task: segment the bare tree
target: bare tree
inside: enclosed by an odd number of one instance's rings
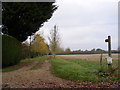
[[[48,37],[48,38],[50,42],[50,45],[49,45],[51,53],[52,53],[53,56],[54,54],[54,58],[56,54],[59,49],[60,45],[60,39],[58,30],[56,25],[55,25],[53,31],[52,29],[50,33],[50,37]]]

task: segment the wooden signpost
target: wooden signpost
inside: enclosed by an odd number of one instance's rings
[[[105,41],[106,42],[108,42],[108,56],[110,56],[106,58],[107,60],[107,62],[109,70],[112,70],[112,64],[111,51],[111,37],[109,35],[107,40],[106,38]]]

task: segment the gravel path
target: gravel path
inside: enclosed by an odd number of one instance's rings
[[[42,65],[40,69],[34,70],[28,70],[32,67],[38,64],[39,62],[36,61],[30,65],[27,66],[15,71],[3,73],[2,76],[2,81],[3,79],[2,86],[4,88],[72,88],[89,87],[96,87],[98,88],[103,87],[107,88],[109,87],[114,88],[118,87],[118,83],[116,81],[114,84],[101,82],[99,83],[94,83],[86,81],[86,82],[79,83],[68,80],[62,79],[57,77],[52,74],[51,75],[50,69],[51,65],[47,59]]]
[[[32,67],[34,66],[39,62],[34,62],[34,63],[28,66],[22,68],[16,71],[4,73],[3,74],[2,79],[3,77],[3,88],[7,87],[14,88],[42,88],[53,87],[51,88],[56,87],[64,87],[64,85],[66,85],[72,82],[67,80],[66,80],[56,77],[55,76],[51,74],[50,70],[49,70],[51,65],[48,61],[47,59],[43,65],[42,65],[40,69],[34,70],[28,70]]]

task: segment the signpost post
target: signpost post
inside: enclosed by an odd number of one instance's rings
[[[108,56],[111,58],[106,58],[107,60],[109,70],[112,70],[112,64],[111,51],[111,37],[109,35],[107,40],[106,38],[105,41],[106,42],[108,42]],[[110,61],[111,61],[111,62],[110,63]]]

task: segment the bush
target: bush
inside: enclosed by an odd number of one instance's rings
[[[2,35],[2,67],[4,67],[16,64],[20,61],[21,57],[21,49],[22,51],[21,43],[15,38],[11,36],[7,35]]]

